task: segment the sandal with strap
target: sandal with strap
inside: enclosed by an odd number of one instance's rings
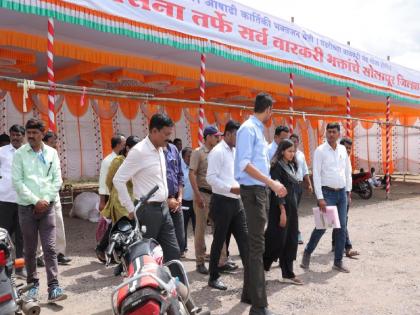
[[[345,253],[346,257],[354,259],[357,259],[354,257],[360,255],[360,253],[359,252],[355,250],[349,249],[348,251],[347,249]]]

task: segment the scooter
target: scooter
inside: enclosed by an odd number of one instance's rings
[[[201,307],[196,307],[191,299],[188,279],[182,263],[178,260],[173,260],[163,264],[163,250],[156,240],[143,238],[147,227],[140,225],[136,214],[133,222],[125,216],[115,223],[111,230],[110,235],[109,245],[106,251],[106,266],[110,264],[112,258],[118,263],[122,265],[123,273],[127,279],[113,290],[111,298],[113,313],[117,315],[135,315],[146,314],[161,315],[165,314],[172,315],[210,315],[210,311],[203,311]],[[137,203],[134,214],[158,189],[156,185],[147,195]],[[177,273],[177,277],[172,276]]]
[[[37,302],[24,296],[24,293],[28,291],[33,286],[32,284],[24,286],[23,284],[17,285],[15,281],[15,269],[24,267],[24,259],[16,259],[15,249],[12,241],[6,229],[0,228],[0,314],[5,315],[25,314],[26,315],[36,315],[40,314],[40,307]]]
[[[364,173],[353,174],[352,177],[352,192],[354,192],[358,194],[361,198],[366,200],[371,198],[373,193],[372,185],[368,182],[371,177],[371,173],[369,172],[362,172]]]

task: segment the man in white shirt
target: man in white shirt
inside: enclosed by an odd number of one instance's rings
[[[325,212],[327,206],[337,206],[341,229],[334,229],[336,242],[335,247],[335,255],[333,269],[342,272],[348,273],[350,271],[343,265],[342,261],[346,238],[346,223],[348,198],[350,194],[352,186],[351,167],[346,148],[342,145],[337,143],[340,136],[340,125],[337,123],[329,123],[326,128],[326,133],[327,141],[318,147],[314,152],[313,167],[313,173],[314,187],[320,210]],[[311,255],[326,230],[314,229],[310,239],[305,249],[301,265],[302,268],[308,269]]]
[[[287,139],[289,138],[290,130],[287,126],[283,126],[281,125],[275,128],[274,140],[270,144],[268,149],[269,159],[271,160],[277,151],[278,145],[282,140]]]
[[[23,258],[23,240],[19,222],[17,198],[17,194],[12,183],[12,163],[15,152],[22,146],[25,135],[25,130],[23,126],[17,125],[13,125],[9,130],[11,143],[0,148],[0,227],[6,229],[11,237],[14,238],[14,243],[16,250],[16,258]],[[26,273],[23,268],[16,270],[16,275],[26,279]]]
[[[101,165],[99,177],[99,186],[98,191],[100,198],[99,207],[99,211],[102,211],[108,201],[110,193],[106,184],[106,180],[111,163],[120,153],[125,147],[126,138],[121,134],[115,134],[111,139],[111,144],[112,152],[103,159]],[[108,237],[111,227],[111,221],[101,216],[99,222],[97,226],[97,235],[99,230],[105,223],[107,227],[106,231],[99,240],[95,250],[97,257],[101,262],[105,262],[105,251],[108,245]]]
[[[345,249],[346,257],[352,258],[360,254],[357,250],[353,250],[352,242],[351,241],[349,237],[349,232],[347,227],[346,232],[346,236]],[[350,156],[351,154],[353,141],[349,138],[343,138],[340,140],[340,144],[345,146],[347,153],[349,157],[350,163],[351,164]],[[347,215],[346,222],[348,226],[348,215],[349,209],[351,202],[351,193],[348,197],[347,211]],[[332,249],[334,252],[335,248],[335,239],[336,235],[333,230],[332,237]]]
[[[114,158],[118,156],[121,151],[125,148],[125,144],[126,140],[124,136],[120,134],[116,134],[111,139],[111,144],[112,152],[104,158],[101,164],[100,172],[99,177],[99,187],[98,191],[100,196],[100,200],[99,211],[100,211],[104,208],[107,201],[109,197],[109,193],[108,188],[106,184],[106,179],[110,165]]]
[[[294,144],[296,152],[295,157],[298,169],[297,170],[296,175],[299,182],[299,190],[297,194],[298,199],[297,200],[297,206],[299,206],[303,192],[303,183],[305,181],[306,187],[311,194],[313,193],[313,189],[311,181],[309,176],[309,172],[305,156],[303,152],[299,150],[299,136],[296,134],[291,134],[290,139]],[[298,243],[303,245],[303,240],[300,231],[298,233]]]
[[[239,184],[234,177],[234,168],[236,137],[237,130],[240,128],[240,124],[231,120],[225,125],[224,139],[212,149],[208,156],[208,166],[206,178],[212,189],[212,193],[210,204],[210,216],[214,223],[214,230],[213,241],[211,246],[209,270],[210,276],[208,283],[209,286],[220,290],[226,290],[227,288],[220,279],[218,264],[223,247],[226,241],[226,237],[229,231],[231,231],[237,243],[244,268],[244,275],[243,296],[247,298],[248,284],[249,280],[248,273],[248,242],[246,218],[245,212],[240,197],[240,188]]]
[[[162,247],[164,256],[164,261],[168,261],[180,258],[180,249],[178,244],[172,219],[169,212],[168,203],[168,192],[166,163],[163,148],[167,146],[173,131],[174,125],[172,121],[168,116],[161,114],[156,114],[152,116],[149,125],[149,135],[131,149],[126,158],[113,179],[113,183],[118,192],[118,194],[121,204],[128,210],[130,218],[137,216],[141,224],[146,226],[147,230],[144,236],[147,238],[153,238],[157,240]],[[150,198],[148,202],[142,205],[136,214],[134,214],[135,206],[129,194],[126,184],[130,180],[132,180],[133,186],[133,196],[137,200],[144,196],[158,184],[159,190]]]

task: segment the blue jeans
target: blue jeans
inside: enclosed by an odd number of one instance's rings
[[[322,188],[323,195],[326,202],[328,206],[337,206],[338,213],[341,229],[334,229],[335,239],[335,257],[334,264],[340,264],[342,260],[346,239],[346,234],[347,226],[346,222],[347,218],[347,194],[344,188],[338,191],[335,191],[324,188]],[[314,251],[319,241],[322,237],[326,230],[324,229],[322,230],[314,229],[312,233],[309,241],[306,247],[305,251],[310,254]]]

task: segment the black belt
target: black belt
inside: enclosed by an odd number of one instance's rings
[[[204,188],[199,188],[199,191],[204,193],[212,195],[212,191],[208,189]]]
[[[326,186],[322,186],[322,190],[323,189],[336,192],[343,190],[345,188],[333,188]]]
[[[143,205],[146,205],[154,207],[161,207],[167,202],[159,202],[149,201],[151,202],[147,201],[149,202],[144,202]],[[134,203],[136,206],[139,201],[136,199],[134,202]]]

